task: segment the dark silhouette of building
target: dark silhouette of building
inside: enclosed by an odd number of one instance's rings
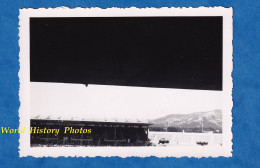
[[[60,117],[56,119],[50,118],[50,115],[46,118],[41,118],[38,116],[31,120],[31,146],[96,146],[144,146],[148,145],[148,128],[151,124],[147,122],[142,122],[138,120],[135,121],[121,120],[120,121],[115,119],[111,120],[95,120],[89,121],[84,119],[80,120],[71,118],[65,120]],[[57,134],[57,129],[59,131]]]

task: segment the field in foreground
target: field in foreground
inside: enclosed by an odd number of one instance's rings
[[[148,136],[151,141],[153,145],[158,146],[162,145],[171,146],[195,146],[200,145],[205,146],[203,145],[214,146],[222,146],[222,134],[208,133],[191,133],[171,132],[160,132],[150,131],[148,135]]]

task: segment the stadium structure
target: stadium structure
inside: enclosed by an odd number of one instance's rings
[[[31,117],[31,136],[30,138],[32,147],[45,146],[51,146],[49,147],[58,146],[147,146],[149,143],[148,134],[149,130],[149,126],[151,123],[143,121],[138,120],[106,119],[98,119],[72,118],[68,118],[45,116],[46,117],[38,115],[39,116]],[[45,129],[51,131],[49,133],[41,131]],[[58,134],[50,130],[59,130]]]

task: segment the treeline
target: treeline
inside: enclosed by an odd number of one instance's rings
[[[167,130],[167,132],[193,132],[202,133],[202,128],[200,127],[201,128],[196,127],[198,128],[180,128],[172,127],[168,127]],[[209,132],[213,131],[215,133],[222,133],[222,129],[220,128],[218,129],[210,127],[208,128],[203,128],[204,133],[205,132]],[[164,127],[149,127],[149,131],[153,131],[166,132],[166,128]]]

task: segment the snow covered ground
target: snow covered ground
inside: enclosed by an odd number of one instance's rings
[[[208,133],[192,133],[172,132],[160,132],[150,131],[148,135],[149,138],[154,145],[159,146],[197,146],[203,144],[209,146],[222,146],[222,134]],[[159,144],[159,141],[164,139],[169,141],[169,143],[161,144]]]

